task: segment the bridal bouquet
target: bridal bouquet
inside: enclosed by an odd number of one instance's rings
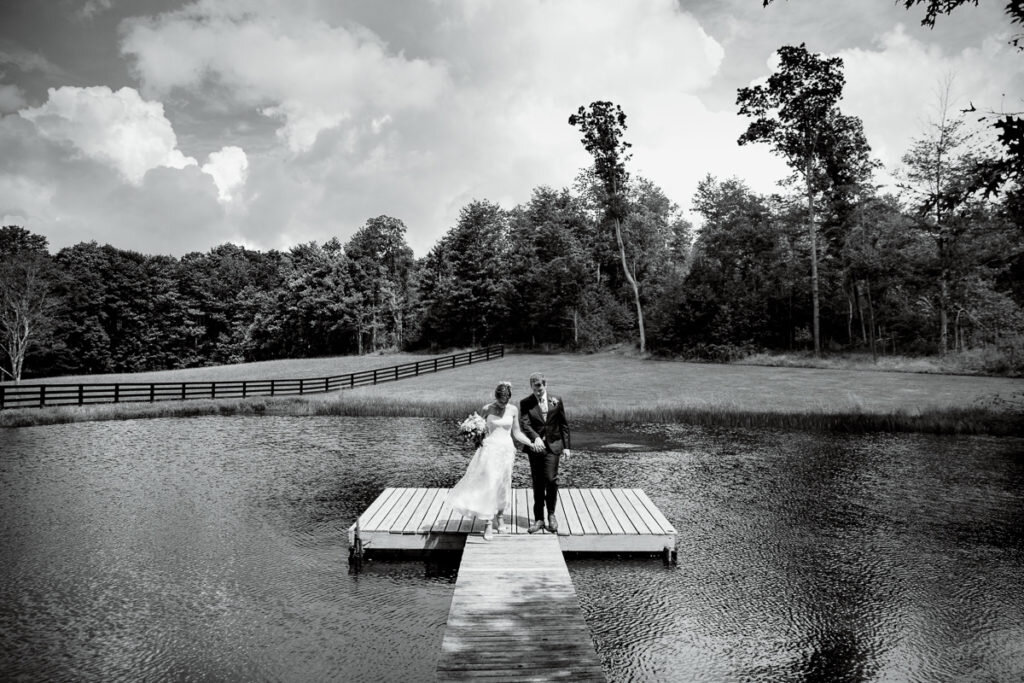
[[[467,441],[471,441],[478,447],[486,435],[486,421],[476,413],[471,413],[459,426],[458,431]]]

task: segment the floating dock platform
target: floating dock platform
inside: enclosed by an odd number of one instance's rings
[[[555,513],[559,523],[557,538],[562,552],[614,552],[659,553],[676,547],[676,531],[658,508],[642,490],[629,488],[598,489],[594,488],[561,488]],[[386,488],[348,530],[349,545],[354,548],[358,537],[362,551],[387,550],[459,550],[465,547],[467,536],[482,534],[485,520],[463,516],[443,507],[448,488]],[[510,489],[511,509],[505,510],[505,534],[512,536],[526,535],[532,519],[533,496],[531,488]]]

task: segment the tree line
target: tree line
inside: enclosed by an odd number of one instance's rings
[[[463,206],[456,222],[423,258],[415,259],[400,218],[372,217],[345,243],[335,239],[264,252],[230,244],[176,258],[85,242],[50,253],[46,239],[21,226],[0,227],[0,362],[6,377],[143,371],[273,359],[377,352],[384,349],[433,350],[495,343],[586,351],[634,342],[654,353],[722,361],[755,351],[835,349],[910,355],[987,348],[992,372],[1024,370],[1024,226],[1021,187],[1011,179],[993,188],[979,181],[1001,153],[972,139],[965,119],[940,102],[942,115],[905,150],[898,192],[883,193],[872,180],[877,167],[859,120],[838,110],[842,87],[842,61],[812,55],[802,46],[781,48],[778,78],[738,92],[739,112],[752,120],[740,144],[767,143],[791,165],[795,175],[774,194],[755,193],[741,178],[704,177],[691,200],[699,231],[653,181],[627,173],[626,113],[610,102],[595,102],[569,117],[595,161],[569,188],[536,187],[527,202],[507,209],[484,199]]]

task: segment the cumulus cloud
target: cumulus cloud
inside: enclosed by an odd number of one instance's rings
[[[182,168],[156,167],[147,172],[139,184],[129,183],[119,170],[106,160],[89,156],[66,142],[45,136],[35,124],[17,115],[0,117],[0,202],[0,216],[5,224],[21,225],[49,239],[51,249],[56,250],[79,242],[92,240],[146,253],[180,254],[192,250],[205,251],[221,241],[233,238],[238,233],[233,221],[242,221],[244,216],[229,216],[218,198],[214,180],[193,164]]]
[[[202,166],[202,171],[212,177],[217,187],[219,201],[228,202],[232,200],[233,194],[245,184],[248,166],[248,160],[244,150],[236,146],[225,146],[220,151],[211,153],[208,158],[208,162]]]
[[[390,51],[376,35],[360,27],[330,26],[320,18],[258,0],[229,3],[202,2],[150,19],[136,19],[127,24],[121,50],[131,57],[147,92],[165,93],[177,88],[197,88],[212,81],[245,104],[256,106],[267,116],[282,120],[280,135],[296,153],[310,149],[320,132],[363,116],[381,117],[396,109],[420,108],[436,104],[447,83],[445,68],[421,59],[410,59]]]
[[[1001,36],[990,36],[979,46],[949,54],[908,34],[901,24],[881,35],[875,49],[853,49],[839,52],[844,61],[847,83],[842,107],[864,120],[865,133],[876,154],[888,167],[895,167],[914,139],[929,133],[929,123],[939,119],[939,101],[948,80],[950,87],[950,114],[955,115],[973,101],[979,109],[998,110],[1005,106],[1003,93],[1024,92],[1024,62]]]
[[[197,163],[195,159],[185,156],[177,147],[177,139],[161,103],[143,100],[135,89],[125,87],[115,92],[106,86],[80,87],[66,86],[48,90],[49,100],[39,107],[23,109],[19,112],[22,117],[34,123],[42,134],[52,140],[69,143],[86,156],[106,162],[115,168],[131,183],[139,185],[147,171],[158,167],[183,168]]]

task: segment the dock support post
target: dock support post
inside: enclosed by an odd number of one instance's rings
[[[350,549],[349,556],[349,562],[350,570],[357,572],[361,570],[363,561],[364,553],[362,542],[360,535],[359,523],[357,518],[354,534],[354,541]]]

